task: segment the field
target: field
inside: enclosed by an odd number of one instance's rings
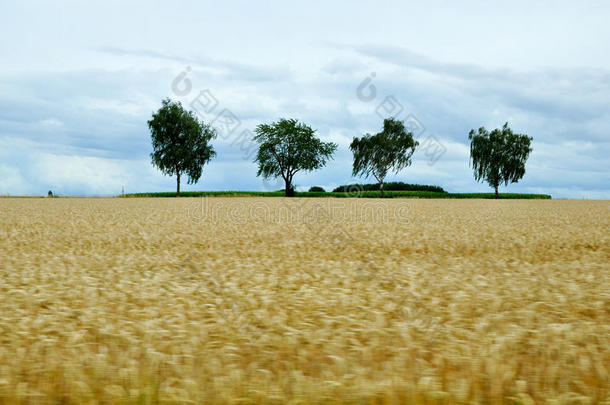
[[[291,403],[388,404],[411,403],[519,403],[582,404],[610,402],[610,202],[604,201],[517,200],[456,200],[211,197],[205,198],[78,198],[0,199],[0,403],[136,403]]]
[[[385,191],[384,198],[423,198],[436,199],[440,198],[449,199],[495,199],[495,193],[456,193],[421,191]],[[181,192],[181,197],[222,196],[231,196],[284,197],[285,193],[281,191],[203,191],[199,192],[188,191],[186,192]],[[300,192],[296,193],[296,197],[322,197],[353,198],[357,197],[364,198],[380,198],[380,191],[364,191],[359,189],[355,189],[348,192]],[[550,195],[545,194],[499,193],[499,199],[551,199]],[[155,193],[138,193],[125,195],[125,197],[176,197],[176,192],[159,192]]]

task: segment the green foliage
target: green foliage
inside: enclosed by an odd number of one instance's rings
[[[496,197],[496,193],[449,193],[449,198],[461,198],[465,199],[470,198],[493,199],[495,198],[504,199],[551,199],[552,197],[546,194],[539,194],[517,193],[499,193]]]
[[[418,198],[441,199],[469,199],[473,198],[482,199],[491,199],[495,198],[495,193],[453,193],[443,192],[421,191],[388,191],[381,195],[380,191],[376,190],[377,191],[364,191],[358,194],[357,197],[364,198]],[[505,199],[550,199],[551,195],[537,194],[501,193],[498,198]],[[337,197],[348,197],[348,194],[344,193],[336,193],[326,193],[330,196]]]
[[[179,197],[200,197],[209,196],[211,197],[216,196],[221,197],[244,196],[271,197],[279,197],[284,196],[284,191],[274,191],[268,192],[258,191],[187,191],[185,192],[181,192]],[[123,195],[126,197],[178,197],[176,192],[151,192],[147,193],[133,193]]]
[[[313,186],[307,191],[312,192],[322,192],[322,193],[326,192],[324,188],[319,186]]]
[[[388,182],[384,184],[384,190],[391,191],[421,191],[442,192],[446,192],[442,187],[431,185],[409,184],[401,182]],[[353,192],[353,190],[371,191],[380,189],[380,183],[373,183],[371,184],[358,184],[342,185],[334,189],[333,192],[339,192],[343,193],[348,192]]]
[[[53,192],[50,190],[49,189],[47,196],[49,197],[53,197]]]
[[[292,183],[295,173],[302,171],[311,171],[323,167],[337,149],[337,144],[330,142],[323,142],[315,136],[315,130],[295,119],[281,119],[271,124],[262,124],[256,127],[254,140],[259,143],[259,149],[254,161],[258,163],[258,170],[257,175],[266,178],[281,176],[285,182],[285,196],[293,196],[295,192]]]
[[[388,191],[384,193],[384,198],[427,198],[434,199],[438,198],[449,199],[468,199],[472,198],[485,199],[491,199],[495,198],[495,193],[456,193],[425,191]],[[197,192],[182,192],[179,197],[200,197],[204,196],[215,197],[249,196],[266,197],[281,197],[285,195],[284,191],[261,192],[251,191],[199,191]],[[500,193],[498,198],[505,199],[551,199],[551,195],[536,194]],[[348,194],[341,192],[296,192],[295,197],[324,197],[347,198]],[[125,194],[124,197],[177,197],[176,192],[161,192],[157,193],[139,193]],[[372,191],[364,191],[358,194],[357,197],[364,198],[381,198],[380,191],[374,190]]]
[[[471,130],[469,134],[471,162],[474,172],[474,176],[477,181],[485,180],[490,186],[495,188],[496,195],[498,195],[498,185],[503,182],[506,186],[509,182],[516,183],[525,175],[525,164],[532,149],[530,145],[533,138],[523,134],[515,134],[509,127],[507,121],[501,129],[495,129],[490,132],[483,127],[479,128],[477,132]]]
[[[402,121],[392,118],[384,120],[383,127],[383,131],[373,135],[367,134],[360,138],[354,137],[350,147],[354,157],[353,166],[353,175],[367,177],[371,175],[379,182],[381,194],[383,197],[383,189],[384,179],[390,171],[397,173],[411,164],[411,158],[415,150],[419,143],[413,139],[413,134],[407,131]]]
[[[147,122],[151,133],[153,151],[151,155],[152,163],[168,176],[177,175],[177,193],[180,194],[180,176],[186,173],[189,185],[195,183],[201,178],[204,165],[210,161],[216,154],[209,142],[217,136],[215,130],[197,119],[193,112],[187,111],[183,108],[180,102],[173,102],[168,98],[162,101],[162,107],[152,115],[152,119]]]

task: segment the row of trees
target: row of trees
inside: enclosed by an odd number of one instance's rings
[[[186,176],[189,184],[196,183],[201,177],[203,168],[216,154],[211,142],[216,136],[215,129],[197,119],[193,112],[186,111],[180,103],[165,99],[161,107],[147,123],[151,132],[153,151],[151,155],[152,163],[166,175],[177,176],[177,195],[180,195],[181,176]],[[311,127],[294,119],[281,119],[270,124],[261,124],[256,128],[254,140],[260,145],[254,160],[258,165],[257,176],[268,178],[283,178],[285,185],[285,196],[294,196],[293,178],[296,173],[321,169],[330,160],[338,147],[336,143],[320,141]],[[524,134],[514,134],[507,123],[501,128],[488,131],[484,127],[469,132],[470,146],[470,161],[476,181],[485,181],[494,189],[498,199],[498,185],[519,181],[525,173],[525,163],[531,151],[532,138]],[[384,120],[382,132],[353,138],[350,148],[353,154],[353,176],[375,177],[379,184],[381,197],[384,197],[384,180],[388,174],[398,172],[411,165],[414,152],[419,144],[401,121],[390,118]]]

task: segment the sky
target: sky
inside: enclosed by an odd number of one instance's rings
[[[395,116],[411,128],[420,143],[410,166],[386,180],[439,185],[449,192],[491,192],[487,183],[476,183],[469,162],[469,131],[483,126],[491,130],[508,122],[513,131],[534,137],[524,179],[499,189],[503,192],[547,193],[556,198],[609,199],[610,191],[610,2],[538,1],[434,1],[418,2],[396,1],[259,1],[188,2],[124,1],[0,1],[0,195],[46,195],[48,190],[64,195],[115,195],[134,192],[175,191],[175,178],[165,176],[150,164],[151,142],[147,122],[166,96],[179,102],[218,129],[219,137],[212,142],[218,154],[204,169],[198,184],[182,184],[182,190],[278,190],[284,184],[257,177],[251,137],[256,125],[294,117],[313,127],[321,139],[339,144],[333,160],[320,170],[294,176],[298,190],[318,185],[327,189],[364,179],[351,177],[352,156],[348,147],[353,137],[381,131],[384,117]]]

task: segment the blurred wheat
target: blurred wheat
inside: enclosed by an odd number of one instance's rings
[[[217,218],[198,211],[200,198],[176,199],[0,199],[0,403],[370,403],[383,404],[414,403],[610,403],[610,202],[595,201],[383,200],[375,205],[400,216],[384,220],[374,216],[360,199],[345,200],[329,211],[321,199],[245,198],[213,198],[205,201]]]

